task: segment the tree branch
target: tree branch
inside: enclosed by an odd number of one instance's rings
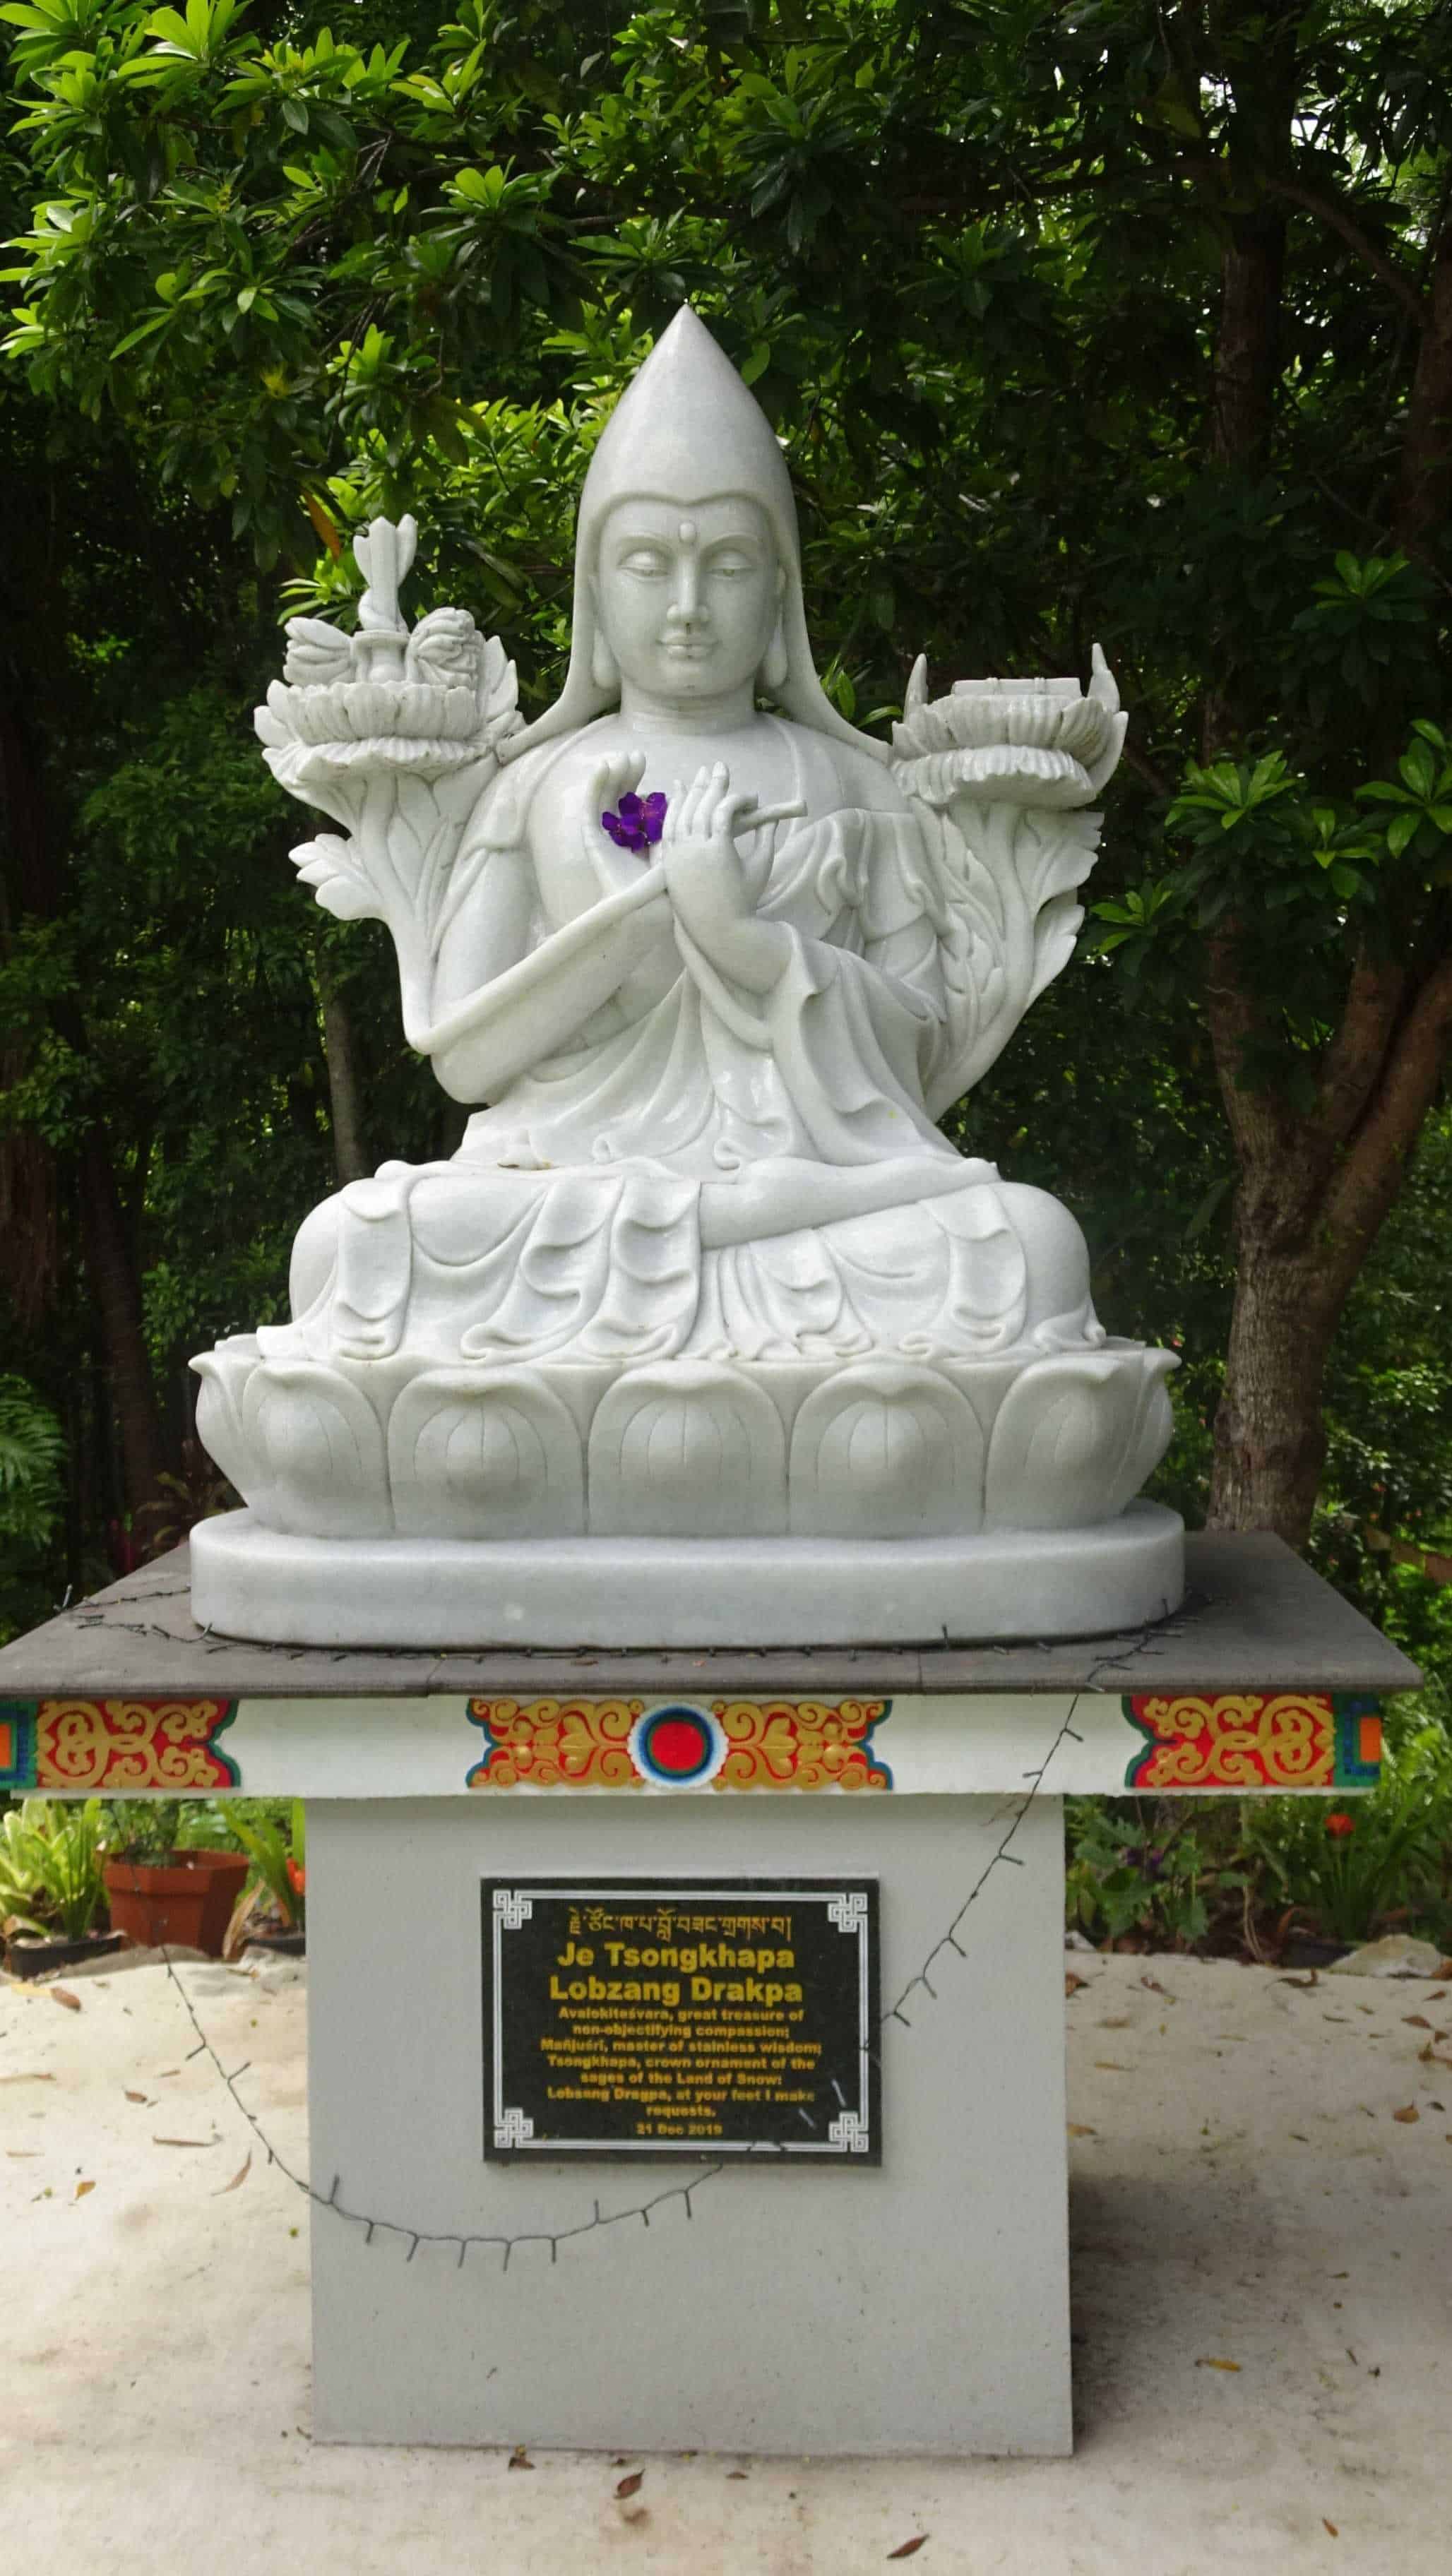
[[[1400,1190],[1407,1161],[1439,1086],[1452,1027],[1452,957],[1440,960],[1415,996],[1385,1062],[1384,1074],[1369,1108],[1348,1145],[1325,1199],[1328,1247],[1354,1277],[1369,1244]]]
[[[1406,424],[1392,525],[1395,538],[1410,554],[1423,555],[1436,548],[1452,492],[1452,224],[1444,224],[1436,242],[1428,315],[1407,406]]]
[[[1294,177],[1268,177],[1264,182],[1267,192],[1314,215],[1342,239],[1368,269],[1381,280],[1418,331],[1425,328],[1430,317],[1427,302],[1396,262],[1364,231],[1349,208],[1328,194]]]
[[[1242,1081],[1246,1056],[1263,1027],[1262,1014],[1240,970],[1238,937],[1233,925],[1214,934],[1208,942],[1205,987],[1206,1016],[1227,1120],[1243,1179],[1276,1154],[1282,1141],[1281,1122],[1268,1094],[1248,1089]]]
[[[1328,1139],[1339,1145],[1350,1135],[1374,1088],[1405,992],[1406,970],[1393,959],[1373,957],[1364,945],[1356,957],[1339,1025],[1325,1052],[1317,1099],[1316,1122]]]

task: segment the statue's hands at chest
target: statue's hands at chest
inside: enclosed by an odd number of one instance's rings
[[[701,767],[688,786],[677,780],[670,792],[661,837],[666,887],[679,933],[692,945],[719,971],[752,991],[766,991],[780,973],[787,956],[787,935],[780,926],[757,919],[756,907],[771,869],[771,844],[767,838],[753,861],[744,857],[736,836],[802,811],[800,805],[759,809],[752,794],[733,790],[725,762]]]

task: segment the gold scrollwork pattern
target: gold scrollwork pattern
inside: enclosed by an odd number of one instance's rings
[[[830,1702],[803,1701],[762,1703],[718,1700],[710,1703],[727,1736],[729,1748],[714,1786],[726,1789],[890,1789],[890,1774],[871,1759],[870,1734],[888,1710],[885,1700]]]
[[[1131,1762],[1127,1785],[1139,1790],[1320,1788],[1333,1786],[1335,1774],[1335,1712],[1330,1696],[1292,1693],[1165,1697],[1135,1696],[1127,1702],[1127,1714],[1150,1740]]]
[[[484,1728],[488,1751],[467,1776],[470,1788],[640,1787],[643,1783],[627,1748],[628,1734],[646,1704],[640,1699],[583,1700],[538,1699],[527,1702],[503,1698],[470,1700],[471,1720]]]
[[[724,1758],[702,1786],[717,1790],[890,1790],[891,1774],[872,1754],[871,1733],[891,1707],[885,1700],[755,1702],[715,1699],[698,1711],[684,1710],[725,1741]],[[466,1776],[473,1789],[640,1788],[656,1784],[631,1751],[631,1734],[652,1703],[640,1698],[599,1700],[476,1698],[469,1701],[469,1717],[484,1733],[486,1751]]]
[[[118,1699],[48,1699],[38,1702],[35,1726],[35,1775],[39,1789],[202,1791],[239,1785],[235,1764],[214,1748],[213,1739],[231,1720],[236,1703],[229,1699]]]

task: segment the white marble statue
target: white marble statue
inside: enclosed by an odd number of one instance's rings
[[[383,919],[398,951],[405,1036],[473,1117],[451,1161],[385,1165],[318,1207],[295,1241],[291,1323],[226,1341],[200,1360],[199,1432],[264,1531],[320,1541],[472,1542],[487,1570],[491,1545],[589,1540],[922,1542],[1115,1523],[1168,1442],[1167,1353],[1108,1339],[1093,1310],[1083,1235],[1056,1200],[956,1151],[933,1122],[980,1077],[1072,951],[1101,821],[1089,808],[1116,766],[1126,723],[1099,650],[1088,696],[1073,681],[968,682],[929,702],[920,662],[891,749],[846,724],[823,695],[806,633],[794,506],[779,442],[737,374],[687,308],[637,375],[598,443],[579,506],[571,667],[560,700],[531,727],[517,714],[514,667],[463,611],[438,609],[410,630],[397,603],[416,530],[377,520],[355,548],[368,583],[355,636],[301,620],[257,728],[278,782],[339,825],[293,852],[302,877],[334,914]]]

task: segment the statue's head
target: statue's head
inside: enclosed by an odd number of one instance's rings
[[[683,307],[626,390],[598,443],[585,482],[578,515],[571,664],[556,706],[508,745],[508,756],[590,721],[618,702],[621,676],[682,705],[724,693],[752,678],[797,721],[885,756],[883,747],[856,733],[832,708],[817,677],[806,632],[795,507],[782,450],[760,406],[693,311]]]
[[[603,690],[614,692],[622,678],[683,708],[755,681],[773,691],[786,676],[780,610],[786,577],[773,531],[760,504],[743,496],[724,495],[687,505],[677,500],[622,499],[610,508],[598,535],[591,573],[593,637],[592,675]]]

